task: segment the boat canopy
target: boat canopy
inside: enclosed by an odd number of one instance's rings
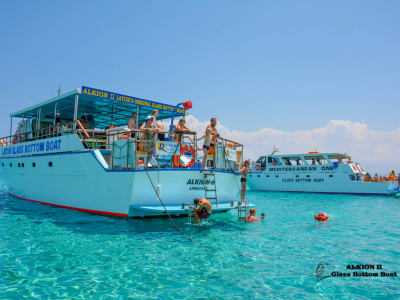
[[[167,119],[185,115],[185,109],[178,104],[177,106],[170,105],[139,98],[83,86],[82,89],[77,89],[53,98],[38,104],[16,112],[11,114],[10,117],[14,117],[27,119],[32,118],[40,118],[41,120],[50,119],[57,117],[64,121],[71,121],[79,118],[83,115],[87,116],[92,115],[98,128],[105,128],[111,125],[117,127],[125,125],[132,114],[136,112],[139,122],[144,122],[147,116],[151,115],[152,111],[156,109],[159,111],[158,120]]]

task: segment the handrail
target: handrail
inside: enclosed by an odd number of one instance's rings
[[[82,123],[78,120],[76,120],[76,122],[86,137],[88,138],[90,137],[86,130],[83,126]]]

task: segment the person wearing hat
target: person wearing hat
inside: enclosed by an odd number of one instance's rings
[[[156,135],[159,130],[157,126],[154,124],[154,120],[152,116],[146,116],[146,121],[143,125],[141,129],[145,130],[144,131],[141,139],[144,141],[144,149],[147,154],[146,162],[145,167],[147,167],[152,157],[155,152],[156,146]]]

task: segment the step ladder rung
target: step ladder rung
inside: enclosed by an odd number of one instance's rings
[[[204,191],[216,191],[216,189],[207,189]]]

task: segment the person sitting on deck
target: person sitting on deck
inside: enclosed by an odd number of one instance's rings
[[[82,114],[80,121],[82,125],[83,128],[86,129],[88,128],[88,123],[85,116],[83,115]]]
[[[165,131],[165,128],[164,123],[159,121],[160,122],[155,122],[158,124],[156,124],[158,128],[162,133],[158,133],[158,140],[163,141],[165,141],[165,133],[162,131]]]
[[[364,176],[364,180],[362,181],[366,182],[370,182],[371,180],[370,174],[368,173]]]
[[[372,180],[372,181],[377,182],[379,182],[379,178],[377,173],[376,173]]]
[[[394,182],[395,180],[395,174],[394,170],[392,170],[389,175],[389,180],[390,182]]]
[[[177,125],[174,125],[174,130],[177,134],[176,133],[174,138],[176,142],[180,141],[182,137],[182,133],[191,131],[190,130],[186,125],[185,126],[186,120],[183,118],[179,120]]]
[[[141,129],[146,130],[143,132],[142,139],[145,143],[144,145],[144,149],[147,154],[146,162],[145,167],[147,168],[148,165],[156,149],[156,133],[159,130],[153,121],[153,117],[149,115],[146,119],[146,121],[143,125]]]
[[[298,157],[296,160],[296,165],[300,165],[300,159]]]
[[[94,129],[96,125],[94,119],[92,115],[88,115],[87,119],[88,129],[90,129],[94,130]]]
[[[247,216],[245,220],[246,222],[250,223],[255,222],[259,222],[259,219],[255,216],[256,214],[256,209],[254,208],[250,208],[250,215]],[[265,216],[265,214],[261,214],[261,221],[263,221]]]
[[[313,157],[311,165],[315,165],[315,159]]]
[[[209,217],[212,212],[212,206],[210,202],[205,198],[194,198],[193,203],[194,201],[195,207],[189,205],[190,208],[194,210],[194,214],[193,215],[195,219],[195,223],[198,224],[200,219],[201,223],[205,219]]]

